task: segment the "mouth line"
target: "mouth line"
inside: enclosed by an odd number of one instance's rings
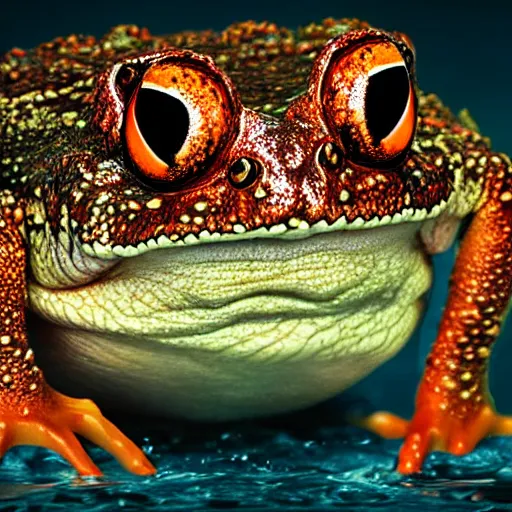
[[[449,203],[443,199],[428,212],[426,208],[420,209],[408,208],[396,213],[392,216],[386,215],[381,218],[375,217],[367,221],[360,217],[349,223],[344,215],[329,225],[326,220],[321,220],[311,225],[305,221],[297,218],[290,219],[287,224],[281,223],[269,227],[263,226],[253,230],[248,230],[241,224],[234,224],[232,233],[211,232],[204,230],[196,234],[190,233],[181,239],[174,236],[169,237],[164,235],[141,242],[137,246],[104,245],[97,241],[91,244],[85,243],[81,245],[83,252],[89,256],[98,258],[114,260],[122,258],[130,258],[154,251],[155,249],[185,247],[205,245],[216,246],[221,242],[229,242],[263,240],[267,239],[276,240],[292,241],[310,238],[320,234],[326,234],[334,232],[354,232],[380,229],[385,227],[416,223],[436,218],[447,209]]]
[[[109,278],[114,278],[123,274],[134,275],[162,275],[169,269],[173,270],[179,266],[188,267],[207,263],[252,262],[285,262],[313,254],[339,252],[337,253],[377,252],[380,247],[410,240],[416,237],[421,227],[421,223],[408,222],[403,224],[385,226],[379,229],[367,230],[335,231],[325,232],[301,238],[258,238],[235,240],[229,243],[210,243],[176,247],[169,250],[152,250],[134,258],[123,258],[109,273]]]

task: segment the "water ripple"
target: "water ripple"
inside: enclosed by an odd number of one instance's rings
[[[458,458],[442,453],[431,454],[420,477],[402,477],[393,471],[399,442],[382,440],[358,429],[346,426],[305,426],[291,422],[292,426],[279,424],[173,427],[171,432],[133,426],[131,434],[150,456],[160,470],[155,477],[141,478],[125,473],[111,457],[93,446],[88,450],[107,476],[100,479],[79,479],[61,458],[43,449],[29,447],[17,448],[7,454],[0,466],[0,510],[86,510],[93,512],[112,510],[221,510],[242,508],[248,510],[337,510],[341,507],[350,510],[405,510],[413,506],[426,510],[441,508],[445,511],[466,510],[512,510],[512,439],[500,438],[485,441],[474,453]]]

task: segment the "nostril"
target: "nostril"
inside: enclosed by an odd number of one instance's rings
[[[332,170],[340,168],[342,161],[343,156],[341,151],[337,145],[331,142],[325,142],[319,150],[317,156],[318,162],[323,168]]]

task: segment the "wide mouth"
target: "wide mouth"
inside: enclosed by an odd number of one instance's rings
[[[375,250],[380,246],[408,241],[415,237],[421,228],[421,223],[406,223],[365,230],[336,231],[314,234],[307,237],[294,239],[278,238],[259,238],[236,240],[226,243],[211,243],[152,250],[134,258],[125,258],[110,272],[109,277],[114,278],[123,274],[153,273],[157,271],[162,271],[177,264],[200,264],[208,262],[240,262],[261,261],[270,262],[291,260],[299,257],[321,252],[326,253],[334,251],[353,252]]]
[[[425,221],[436,218],[447,209],[449,203],[442,200],[439,205],[435,205],[429,212],[426,208],[419,209],[407,208],[391,216],[375,217],[365,221],[361,216],[350,222],[345,217],[341,217],[330,225],[323,219],[311,225],[305,221],[297,218],[290,219],[287,224],[281,223],[269,227],[264,226],[248,231],[242,224],[235,224],[232,232],[227,233],[211,232],[204,230],[196,234],[191,233],[180,239],[174,235],[170,237],[163,235],[140,242],[136,245],[123,246],[119,245],[103,245],[96,240],[92,245],[85,243],[80,244],[83,252],[89,256],[109,260],[136,257],[152,252],[156,249],[179,248],[205,245],[216,246],[225,242],[230,244],[247,241],[255,241],[259,244],[262,240],[283,241],[297,241],[331,233],[339,233],[380,230],[386,227],[396,227],[407,224],[419,225]]]

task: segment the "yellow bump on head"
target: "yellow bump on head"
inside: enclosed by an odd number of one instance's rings
[[[162,199],[160,198],[154,198],[152,199],[146,203],[146,207],[150,209],[158,209],[161,207],[162,203]]]
[[[343,189],[340,194],[339,199],[341,202],[345,202],[346,201],[350,198],[350,194],[347,190]]]
[[[205,201],[199,201],[201,202],[197,202],[194,206],[194,208],[197,212],[201,212],[205,211],[208,205],[207,204]]]
[[[257,199],[263,198],[267,196],[267,194],[264,189],[260,186],[255,190],[254,197],[259,198]]]
[[[133,210],[139,211],[141,208],[140,204],[135,201],[131,200],[128,203],[128,207]]]

